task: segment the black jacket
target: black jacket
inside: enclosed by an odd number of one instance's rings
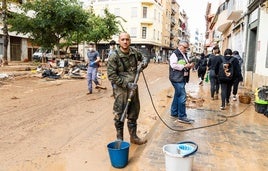
[[[207,65],[207,58],[203,57],[201,57],[198,61],[198,63],[196,65],[196,69],[198,69],[198,68],[202,70],[206,69]]]
[[[221,55],[216,55],[212,54],[209,56],[208,65],[208,70],[215,70],[215,74],[218,75],[219,70],[219,66],[222,62],[221,57],[223,56]]]
[[[241,74],[241,70],[238,59],[232,56],[224,56],[225,59],[229,61],[230,61],[231,58],[234,58],[233,62],[232,60],[233,70],[233,75],[232,82],[235,80],[240,78]],[[217,65],[215,69],[215,70],[219,71],[219,65]],[[221,62],[220,64],[223,62],[221,58]],[[219,81],[221,82],[220,79]]]

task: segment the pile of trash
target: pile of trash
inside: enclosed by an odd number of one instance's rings
[[[58,60],[50,61],[46,63],[37,63],[33,65],[26,64],[20,65],[18,64],[14,65],[10,65],[6,67],[1,67],[0,74],[0,81],[5,81],[18,76],[29,77],[29,76],[34,77],[43,78],[47,80],[66,79],[85,79],[87,76],[87,69],[88,65],[86,62],[82,61],[66,59],[60,59]],[[101,68],[97,74],[98,79],[105,79],[106,75],[103,73],[103,69]]]
[[[77,61],[59,60],[61,61],[53,62],[49,62],[45,64],[42,64],[38,66],[35,72],[37,73],[41,73],[41,78],[58,79],[66,79],[75,78],[82,79],[86,78],[87,64],[88,63]]]

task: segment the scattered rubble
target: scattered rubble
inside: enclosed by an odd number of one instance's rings
[[[41,73],[41,78],[61,79],[69,79],[73,78],[77,79],[82,79],[86,78],[87,65],[86,62],[61,60],[57,62],[51,62],[37,66],[36,73]]]
[[[9,65],[2,67],[0,67],[0,86],[4,85],[6,81],[13,80],[14,78],[18,79],[28,77],[35,77],[47,80],[48,81],[53,81],[57,79],[85,79],[87,75],[87,63],[85,62],[75,60],[59,59],[61,60],[54,61],[50,61],[46,63],[12,63]],[[101,69],[98,75],[99,80],[104,78],[103,74]]]

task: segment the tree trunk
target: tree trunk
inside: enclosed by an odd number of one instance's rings
[[[2,6],[3,10],[2,8],[3,12],[2,10],[3,26],[4,24],[2,31],[3,29],[4,38],[4,42],[3,57],[3,65],[8,65],[7,55],[8,45],[9,37],[8,33],[7,18],[7,4],[6,0],[2,0]]]

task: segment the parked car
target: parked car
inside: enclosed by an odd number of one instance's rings
[[[57,58],[61,59],[64,58],[68,58],[68,56],[65,51],[60,50],[59,56],[57,55],[57,51],[52,49],[47,49],[39,48],[33,53],[32,58],[34,61],[38,61],[41,62],[42,60],[42,56],[44,55],[46,61],[51,60],[55,60]]]
[[[56,57],[54,56],[53,52],[54,51],[50,49],[50,50],[45,49],[41,48],[39,48],[33,53],[32,58],[34,61],[40,61],[41,63],[43,54],[44,56],[46,60],[46,61],[51,60]]]

